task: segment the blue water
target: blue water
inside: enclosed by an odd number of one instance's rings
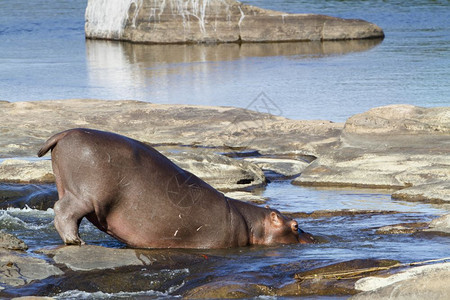
[[[280,109],[279,115],[297,119],[326,119],[340,122],[352,115],[380,105],[407,103],[422,106],[450,106],[450,1],[279,1],[257,0],[244,2],[272,9],[301,13],[319,13],[348,18],[361,18],[375,23],[384,29],[386,37],[382,42],[363,51],[356,49],[326,53],[290,53],[286,55],[275,55],[269,51],[261,56],[251,56],[239,50],[221,51],[218,46],[174,47],[172,56],[163,47],[135,46],[124,43],[111,43],[99,41],[84,42],[84,11],[87,1],[3,0],[0,4],[0,100],[19,101],[78,98],[133,99],[159,103],[173,103],[219,105],[245,107],[263,91]],[[207,55],[201,56],[205,52],[215,54],[213,59]]]

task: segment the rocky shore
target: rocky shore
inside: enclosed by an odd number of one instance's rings
[[[335,123],[328,121],[300,121],[238,108],[178,105],[164,105],[133,101],[74,100],[27,102],[0,102],[0,182],[23,183],[52,183],[54,179],[49,158],[37,159],[35,154],[45,140],[53,134],[74,127],[86,127],[117,132],[153,145],[178,164],[194,173],[222,191],[250,201],[263,202],[250,192],[257,187],[264,186],[270,176],[279,176],[300,185],[339,187],[390,188],[394,190],[393,198],[411,201],[421,201],[446,204],[450,201],[450,108],[424,108],[407,105],[380,107],[352,117],[344,123]],[[293,296],[319,294],[326,290],[329,295],[351,295],[365,291],[356,297],[400,297],[407,296],[441,298],[449,293],[448,288],[436,283],[439,278],[449,278],[450,269],[446,260],[424,266],[401,266],[385,268],[387,262],[373,261],[352,261],[338,265],[314,267],[306,273],[293,270],[295,266],[286,267],[289,280],[274,286],[261,284],[265,279],[256,277],[245,283],[232,276],[208,283],[193,283],[184,286],[179,292],[189,298],[228,297],[252,297],[260,295],[272,295]],[[27,246],[6,232],[0,233],[0,290],[32,284],[46,278],[82,279],[91,280],[90,285],[97,287],[105,283],[95,281],[94,273],[106,269],[111,282],[117,272],[131,276],[138,268],[150,271],[169,269],[181,270],[222,262],[223,256],[192,252],[116,249],[94,246],[43,249],[31,254],[26,252]],[[377,234],[402,234],[435,232],[447,236],[450,231],[450,223],[447,215],[428,223],[410,227],[398,224],[388,228],[379,228]],[[50,208],[57,194],[44,196],[34,205],[41,209]],[[342,275],[329,276],[330,272],[344,271],[352,272],[363,270],[363,275],[342,280]],[[148,283],[148,277],[141,275],[132,286],[128,283],[129,290],[138,290]],[[366,277],[378,274],[396,276],[395,282],[375,277],[371,280]],[[308,217],[327,218],[330,214],[318,212]],[[20,207],[21,201],[2,204]],[[71,280],[61,280],[61,284],[70,285]],[[166,290],[163,282],[155,289]],[[411,290],[413,282],[421,283]]]
[[[335,187],[391,188],[399,190],[392,194],[394,198],[415,201],[450,202],[450,108],[424,108],[407,105],[396,105],[376,108],[350,118],[344,124],[327,121],[300,121],[239,108],[156,104],[134,101],[112,101],[73,99],[74,100],[0,103],[1,132],[0,147],[0,182],[54,182],[49,160],[36,160],[36,153],[45,140],[53,134],[70,128],[86,127],[115,132],[137,139],[154,146],[181,166],[193,172],[222,191],[237,190],[263,185],[265,180],[262,170],[268,170],[287,176],[301,175],[293,180],[293,184]],[[248,155],[254,157],[237,161],[229,157],[240,157]]]

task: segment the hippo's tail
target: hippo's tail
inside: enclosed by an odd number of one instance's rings
[[[40,157],[44,156],[47,152],[55,147],[59,140],[63,138],[69,131],[65,131],[54,135],[48,139],[38,152],[37,154],[39,158]]]

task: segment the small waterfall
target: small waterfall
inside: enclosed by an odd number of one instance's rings
[[[86,25],[86,34],[91,37],[114,39],[120,39],[124,28],[130,16],[128,15],[131,5],[134,4],[135,8],[133,18],[133,25],[141,6],[142,7],[143,0],[89,0],[87,6],[85,15]]]

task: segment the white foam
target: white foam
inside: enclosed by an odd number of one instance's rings
[[[24,214],[29,214],[45,216],[54,216],[54,210],[51,208],[46,209],[48,210],[40,210],[31,208],[27,205],[26,204],[24,208],[16,208],[10,207],[5,210],[5,211],[9,213]],[[0,211],[1,213],[1,209]]]
[[[135,297],[146,297],[144,296],[152,297],[165,298],[163,297],[172,298],[181,298],[181,296],[173,296],[168,293],[172,292],[170,288],[169,291],[165,293],[151,290],[147,291],[133,292],[106,293],[100,291],[92,293],[87,292],[78,290],[72,290],[61,293],[55,296],[56,299],[97,299],[122,298],[127,299]],[[175,290],[180,287],[182,286],[178,286]]]
[[[1,227],[12,227],[16,229],[18,228],[34,230],[41,230],[53,226],[51,221],[47,222],[44,224],[35,224],[27,222],[21,219],[21,216],[31,216],[34,218],[41,218],[48,219],[54,217],[54,211],[50,208],[45,211],[41,210],[33,209],[27,206],[24,208],[8,208],[5,210],[0,210],[0,221]]]

